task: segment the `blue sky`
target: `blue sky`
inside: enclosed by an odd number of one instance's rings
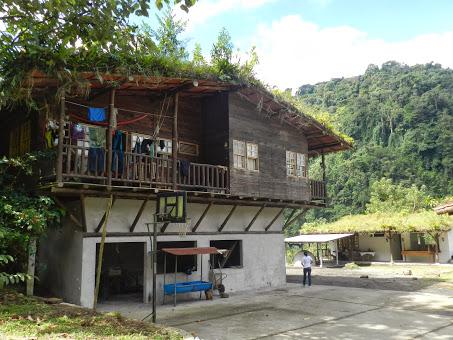
[[[305,83],[312,83],[328,80],[333,77],[352,76],[362,73],[370,63],[380,64],[389,60],[395,60],[412,65],[418,63],[437,62],[447,67],[453,67],[453,0],[274,0],[200,0],[186,15],[179,10],[178,15],[188,21],[186,36],[189,40],[189,50],[193,47],[193,42],[200,42],[204,52],[207,56],[220,29],[225,26],[230,33],[235,44],[243,53],[256,45],[260,61],[257,71],[259,77],[268,83],[282,88],[295,87]]]

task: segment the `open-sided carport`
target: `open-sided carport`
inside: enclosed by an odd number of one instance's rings
[[[297,244],[301,245],[302,249],[303,249],[304,244],[308,244],[315,243],[317,246],[317,255],[320,261],[320,268],[323,264],[322,256],[319,256],[319,244],[327,244],[328,242],[335,241],[336,249],[335,247],[336,258],[336,262],[338,266],[338,241],[339,239],[352,236],[354,234],[303,234],[298,236],[287,238],[284,240],[286,244]]]

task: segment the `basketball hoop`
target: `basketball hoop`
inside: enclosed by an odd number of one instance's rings
[[[185,223],[186,221],[187,214],[186,210],[187,200],[186,192],[182,191],[177,192],[165,193],[159,193],[157,196],[156,215],[156,222],[173,223]]]

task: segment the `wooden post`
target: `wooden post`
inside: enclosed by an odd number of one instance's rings
[[[176,93],[175,95],[174,102],[174,115],[173,119],[172,140],[172,153],[173,161],[172,176],[173,190],[177,190],[177,169],[178,147],[178,126],[177,122],[178,116],[179,94],[180,93]]]
[[[326,182],[326,177],[325,162],[325,158],[323,150],[321,153],[321,162],[322,174],[322,178],[324,185]]]
[[[29,278],[26,283],[26,295],[29,296],[33,296],[34,290],[34,282],[35,270],[36,248],[36,239],[35,237],[31,237],[29,241],[28,254],[28,261],[27,274]]]
[[[390,252],[390,262],[392,266],[394,264],[394,260],[392,250],[392,242],[393,236],[391,230],[389,230],[388,237],[389,246]]]
[[[434,251],[433,262],[435,263],[439,263],[439,250],[440,246],[439,241],[439,233],[435,233],[433,234],[429,232],[428,233],[433,239],[435,243],[434,246]]]
[[[350,261],[354,261],[353,252],[354,237],[356,236],[353,235],[349,237],[349,253]]]
[[[59,187],[63,187],[63,151],[64,135],[65,113],[65,91],[63,90],[61,95],[60,102],[60,106],[58,132],[58,142],[56,166],[56,180]]]
[[[106,164],[107,170],[107,188],[111,190],[112,180],[112,167],[113,151],[112,147],[114,127],[114,122],[116,121],[115,116],[116,113],[114,108],[115,96],[115,89],[112,89],[110,93],[109,112],[109,123],[107,133],[107,141],[106,145],[107,149],[107,160]]]
[[[338,267],[339,263],[339,242],[337,238],[336,240],[336,264]]]

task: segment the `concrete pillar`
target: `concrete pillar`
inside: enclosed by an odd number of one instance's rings
[[[35,270],[36,248],[36,238],[32,237],[34,238],[30,238],[28,250],[28,261],[27,274],[31,277],[27,280],[26,285],[26,295],[29,296],[33,296],[34,290],[34,282]]]

